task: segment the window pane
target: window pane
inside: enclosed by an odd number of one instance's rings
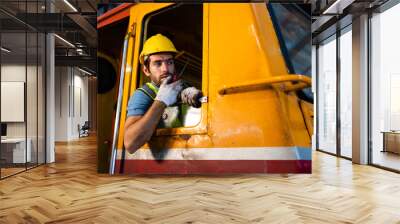
[[[400,3],[392,8],[380,14],[374,15],[372,19],[372,75],[371,86],[372,97],[371,101],[372,139],[372,163],[387,167],[394,169],[400,170],[400,132],[400,112],[398,96],[400,95],[400,64],[398,58],[398,54],[400,51],[400,45],[397,43],[400,38],[400,33],[396,28],[400,19]],[[385,136],[383,132],[386,132]]]
[[[268,7],[280,44],[282,53],[284,57],[288,69],[290,73],[311,76],[311,61],[309,60],[311,56],[311,25],[310,8],[306,8],[306,4],[302,5],[296,4],[287,4],[269,3]],[[310,88],[303,90],[308,99],[312,99],[313,95]]]
[[[340,77],[340,107],[341,135],[340,139],[341,145],[340,149],[341,151],[341,155],[351,158],[352,156],[352,34],[351,30],[342,35],[340,38],[340,70],[341,68]]]
[[[334,37],[333,40],[329,42],[319,46],[318,51],[318,119],[318,149],[332,153],[336,153],[336,40]]]

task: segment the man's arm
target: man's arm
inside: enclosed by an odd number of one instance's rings
[[[125,123],[124,143],[125,147],[130,153],[134,153],[136,151],[148,141],[149,141],[154,132],[166,106],[165,104],[159,101],[154,101],[153,103],[146,113],[142,116],[132,116],[128,117]]]
[[[128,152],[133,153],[139,149],[143,145],[148,141],[149,141],[154,132],[159,121],[166,107],[171,105],[176,102],[178,93],[182,90],[182,82],[178,81],[168,84],[168,82],[171,78],[170,76],[163,80],[161,84],[156,97],[154,101],[150,107],[143,116],[129,116],[126,121],[124,129],[124,145]]]

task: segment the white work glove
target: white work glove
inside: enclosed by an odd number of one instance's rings
[[[170,106],[176,103],[178,94],[179,94],[183,87],[182,84],[182,80],[177,81],[169,84],[168,83],[172,78],[173,77],[169,76],[163,80],[159,88],[157,95],[155,99],[156,100],[163,102],[166,106]]]
[[[202,96],[202,92],[194,87],[189,87],[182,90],[181,95],[181,99],[182,103],[185,103],[189,105],[190,106],[197,108],[201,107],[201,103],[199,100]]]

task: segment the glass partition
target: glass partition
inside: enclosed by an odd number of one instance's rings
[[[1,115],[1,132],[2,134],[0,148],[0,178],[4,178],[11,175],[21,172],[45,162],[45,83],[44,67],[46,55],[45,50],[45,35],[31,26],[25,23],[30,13],[42,13],[45,1],[0,1],[0,39],[1,55],[0,59],[1,103],[0,107]]]
[[[30,156],[30,160],[27,164],[28,168],[37,165],[37,159],[38,155],[37,148],[38,150],[37,139],[37,126],[38,118],[37,120],[38,112],[38,104],[37,100],[38,96],[38,90],[37,85],[38,77],[38,65],[37,67],[38,59],[38,51],[37,47],[38,37],[37,33],[33,32],[31,33],[27,33],[27,50],[28,54],[27,69],[26,93],[26,98],[27,124],[27,138],[26,140],[28,145],[27,147],[28,151],[31,151]]]
[[[27,56],[26,47],[26,33],[1,33],[1,44],[2,48],[8,51],[2,50],[1,63],[1,111],[1,121],[3,128],[1,143],[1,154],[2,164],[1,171],[2,177],[8,176],[22,171],[26,169],[26,162],[30,162],[31,152],[26,150],[26,115],[25,111],[26,87],[26,79],[27,71],[26,60]]]
[[[46,58],[45,45],[46,43],[45,34],[42,33],[38,33],[38,49],[37,80],[37,103],[38,101],[37,110],[37,159],[38,165],[45,163],[46,156],[45,145],[45,90],[46,87],[45,82],[45,69],[46,61],[45,63]]]

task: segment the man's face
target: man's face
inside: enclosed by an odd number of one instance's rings
[[[148,67],[146,66],[143,67],[143,72],[144,72],[146,76],[150,77],[150,78],[156,85],[160,85],[163,80],[174,73],[175,71],[174,60],[172,54],[168,53],[162,53],[158,54],[154,54],[149,56],[149,63]]]

